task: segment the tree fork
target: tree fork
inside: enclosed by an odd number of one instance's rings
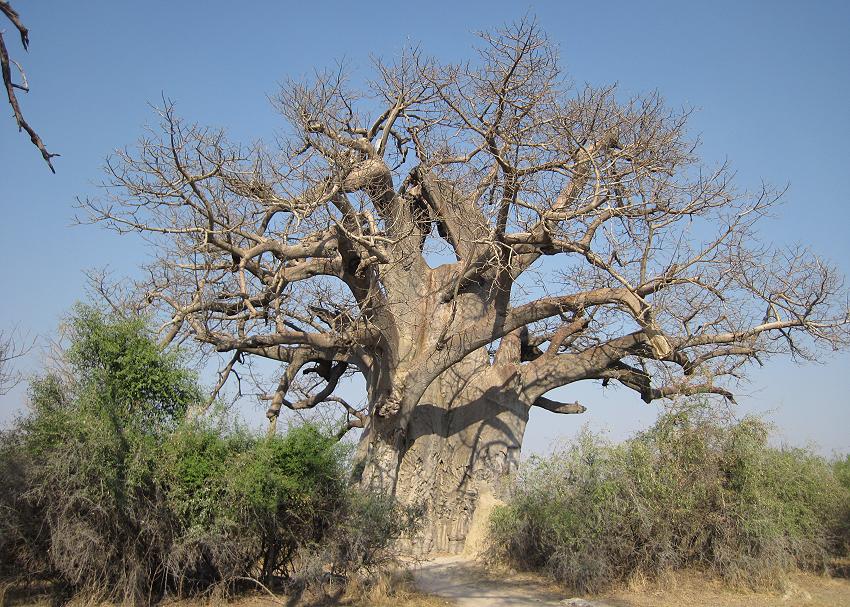
[[[231,144],[221,132],[180,121],[171,103],[161,109],[162,130],[108,162],[108,198],[79,201],[96,220],[120,232],[143,232],[160,248],[138,292],[163,318],[163,342],[191,341],[233,356],[229,370],[260,356],[282,365],[268,411],[272,426],[283,408],[340,407],[345,412],[344,429],[364,427],[357,451],[360,483],[427,508],[422,550],[460,550],[475,524],[477,504],[498,499],[505,476],[515,467],[531,406],[566,415],[585,411],[583,404],[561,402],[553,391],[584,381],[614,382],[635,393],[635,402],[708,395],[732,401],[734,383],[752,366],[778,354],[813,359],[821,350],[845,347],[850,339],[850,310],[840,274],[807,249],[767,250],[756,243],[757,220],[772,211],[781,191],[737,192],[728,167],[703,168],[687,133],[687,112],[668,111],[657,94],[622,100],[614,86],[574,90],[560,71],[555,50],[532,19],[483,35],[476,61],[443,66],[413,50],[392,65],[377,64],[377,77],[365,94],[348,90],[344,73],[328,71],[305,83],[288,83],[274,102],[292,128],[271,147]],[[353,407],[337,394],[348,374],[363,375],[366,407]],[[310,363],[321,381],[306,384],[298,373]]]

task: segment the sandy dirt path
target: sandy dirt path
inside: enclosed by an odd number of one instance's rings
[[[571,600],[566,596],[553,591],[538,582],[522,578],[509,577],[495,578],[464,556],[450,556],[437,558],[423,562],[412,569],[415,582],[419,591],[446,599],[458,607],[562,607],[566,606],[583,607],[607,607],[604,603],[596,601]]]
[[[668,588],[622,589],[612,591],[601,598],[575,598],[534,576],[518,574],[512,575],[489,572],[465,555],[436,558],[411,567],[415,583],[419,591],[445,600],[452,605],[459,607],[681,607],[850,607],[850,580],[801,573],[792,576],[785,592],[760,592],[736,591],[723,586],[722,582],[691,574],[681,574],[677,582]]]

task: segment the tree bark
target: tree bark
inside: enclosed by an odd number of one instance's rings
[[[516,469],[530,405],[524,399],[515,366],[491,364],[488,352],[481,350],[446,371],[430,385],[405,428],[393,427],[393,420],[378,420],[364,432],[360,445],[364,460],[360,482],[371,489],[395,495],[401,503],[421,507],[423,511],[422,526],[406,548],[417,554],[462,552],[464,548],[473,549],[485,526],[491,505],[504,497],[507,477]]]

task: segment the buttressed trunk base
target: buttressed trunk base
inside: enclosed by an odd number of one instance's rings
[[[394,444],[365,432],[362,440],[372,442],[361,480],[364,486],[393,494],[404,504],[422,507],[423,512],[422,526],[406,547],[415,554],[475,552],[480,548],[490,511],[505,495],[508,477],[516,468],[528,417],[529,406],[509,379],[506,383],[488,362],[479,359],[456,364],[433,382],[416,408],[406,430],[397,434]],[[386,470],[389,465],[397,466],[394,471]]]

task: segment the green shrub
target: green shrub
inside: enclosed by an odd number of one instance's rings
[[[823,570],[836,548],[848,502],[848,490],[840,484],[828,462],[805,449],[773,448],[767,444],[768,428],[758,419],[748,418],[736,423],[722,423],[698,409],[663,415],[653,428],[618,446],[585,431],[572,446],[549,457],[531,459],[520,472],[511,501],[493,514],[490,536],[498,555],[516,566],[547,571],[558,580],[583,591],[595,591],[639,573],[652,576],[668,570],[696,567],[718,575],[733,584],[753,586],[776,583],[786,571],[795,567]]]
[[[194,374],[185,370],[178,354],[163,352],[153,343],[142,320],[110,317],[81,306],[69,323],[69,344],[62,366],[30,383],[30,412],[0,439],[0,574],[8,578],[45,578],[58,581],[70,592],[85,592],[113,600],[147,604],[167,593],[192,594],[218,586],[233,590],[253,578],[267,585],[321,583],[329,576],[347,577],[388,557],[393,540],[406,530],[410,516],[391,499],[367,496],[346,487],[348,457],[334,437],[311,425],[294,426],[281,435],[260,437],[242,429],[229,427],[218,417],[188,421],[185,414],[202,396]]]
[[[402,506],[393,497],[359,490],[349,490],[345,515],[335,527],[330,535],[328,547],[332,552],[332,558],[328,560],[332,565],[332,572],[338,575],[345,575],[347,571],[361,571],[372,574],[381,568],[394,562],[398,555],[394,549],[395,540],[404,537],[410,538],[419,527],[423,513],[419,506]]]
[[[31,461],[24,454],[19,436],[13,432],[0,432],[0,578],[15,579],[21,574],[44,573],[46,551],[49,547],[44,531],[41,527],[42,512],[26,498]]]
[[[842,459],[837,459],[833,465],[835,474],[839,481],[846,489],[850,490],[850,454],[848,454]]]
[[[849,499],[844,508],[842,522],[838,535],[837,548],[836,552],[842,556],[844,561],[843,569],[846,575],[848,568],[847,562],[850,562],[850,501]],[[842,459],[837,459],[833,464],[834,473],[840,484],[850,493],[850,453]]]
[[[287,577],[296,576],[298,565],[296,558],[299,548],[321,540],[343,510],[345,495],[343,456],[335,439],[321,433],[312,425],[291,428],[283,437],[269,437],[258,440],[250,451],[243,454],[234,461],[238,473],[231,476],[229,494],[237,514],[245,523],[257,542],[262,556],[262,567],[257,578],[269,583],[275,571]]]
[[[30,511],[40,530],[36,538],[27,533],[11,550],[19,555],[24,544],[38,539],[42,549],[41,566],[24,572],[48,574],[72,588],[104,592],[114,598],[139,600],[161,590],[165,580],[160,564],[173,534],[173,520],[162,502],[156,480],[156,469],[164,428],[176,426],[189,401],[200,393],[194,386],[194,376],[180,367],[176,356],[161,353],[147,336],[141,321],[109,318],[87,307],[78,307],[68,327],[70,345],[60,367],[31,382],[29,400],[31,412],[13,431],[17,447],[13,456],[22,462],[21,492],[17,493],[18,511]],[[6,474],[0,482],[5,485],[11,480]]]
[[[183,366],[179,351],[164,351],[156,345],[143,318],[112,318],[90,306],[78,305],[67,324],[67,336],[70,342],[65,357],[80,388],[85,393],[80,395],[91,406],[104,408],[148,427],[155,427],[159,424],[173,425],[183,418],[189,405],[200,403],[201,395],[196,376]]]

